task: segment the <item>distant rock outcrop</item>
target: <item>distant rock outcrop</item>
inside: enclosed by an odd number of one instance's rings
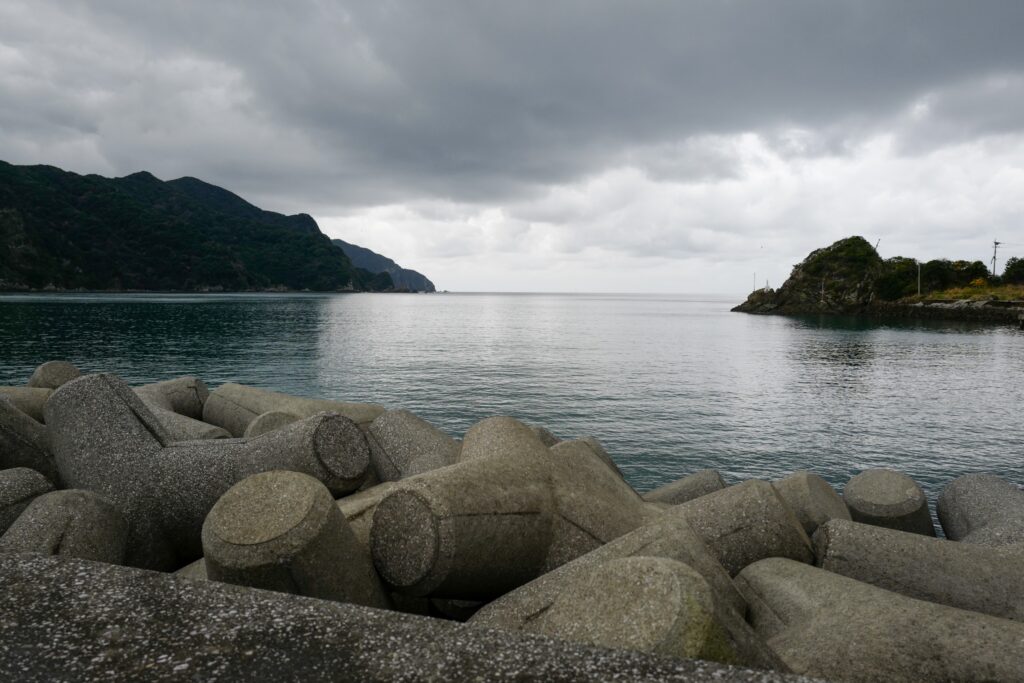
[[[745,302],[731,310],[742,312],[790,314],[856,312],[872,304],[876,298],[876,283],[885,271],[885,263],[874,248],[863,237],[853,236],[836,242],[828,247],[813,251],[804,261],[794,267],[788,280],[777,290],[765,288],[752,293]]]
[[[404,290],[412,292],[436,292],[435,285],[425,276],[417,271],[403,268],[392,260],[371,250],[346,242],[340,239],[333,239],[333,244],[343,250],[355,266],[374,274],[387,273],[391,278],[396,290]]]

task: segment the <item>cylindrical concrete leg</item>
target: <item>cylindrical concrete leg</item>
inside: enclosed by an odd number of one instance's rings
[[[0,387],[0,396],[9,400],[13,406],[34,420],[41,423],[45,422],[44,408],[49,398],[53,393],[53,389],[28,387]]]
[[[674,505],[685,503],[707,494],[723,489],[726,485],[719,472],[712,469],[706,469],[698,471],[646,493],[642,497],[646,502]]]
[[[38,472],[29,468],[19,467],[0,471],[0,535],[8,529],[34,498],[53,490],[53,485],[48,479]]]
[[[850,520],[850,513],[841,496],[820,476],[801,470],[773,483],[777,493],[793,511],[808,535],[812,535],[819,526],[831,519]]]
[[[267,433],[301,420],[302,418],[296,414],[278,410],[273,410],[262,413],[256,417],[249,423],[244,432],[244,437],[249,438],[260,436]]]
[[[929,536],[936,536],[924,493],[911,478],[897,471],[884,469],[868,469],[851,478],[845,487],[843,497],[853,521]]]
[[[1024,544],[1024,491],[1014,484],[992,474],[975,473],[959,477],[944,488],[938,500],[937,513],[941,524],[948,538],[963,542],[993,546]]]
[[[27,383],[27,387],[54,389],[58,388],[67,382],[80,376],[80,370],[69,362],[57,360],[43,363],[35,369]]]
[[[20,410],[4,396],[0,394],[0,469],[27,467],[41,473],[52,482],[60,483],[61,479],[56,462],[49,449],[49,437],[46,427]]]
[[[229,489],[212,508],[203,526],[202,538],[208,576],[213,580],[375,607],[387,607],[387,598],[365,550],[357,541],[327,488],[313,477],[297,472],[273,471],[250,476]]]
[[[0,552],[30,552],[79,558],[117,564],[124,561],[128,531],[128,524],[119,510],[105,498],[90,491],[71,489],[46,493],[34,499],[0,539]]]

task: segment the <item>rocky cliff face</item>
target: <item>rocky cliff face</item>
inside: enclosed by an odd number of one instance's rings
[[[802,262],[794,267],[789,278],[778,290],[762,289],[751,293],[747,300],[732,310],[741,312],[790,314],[813,313],[842,313],[858,311],[873,303],[876,297],[876,282],[884,271],[884,262],[872,246],[860,236],[842,239],[826,248],[815,250]]]

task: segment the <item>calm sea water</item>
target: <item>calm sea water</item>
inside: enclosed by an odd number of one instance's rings
[[[595,435],[606,445],[634,487],[649,489],[700,468],[718,468],[727,479],[776,478],[798,469],[812,469],[839,487],[854,473],[869,467],[895,467],[913,476],[933,498],[944,483],[962,473],[987,470],[1024,484],[1024,333],[1014,329],[940,324],[881,324],[834,318],[781,318],[729,313],[733,300],[718,297],[585,295],[390,295],[11,295],[0,297],[0,384],[23,384],[35,366],[48,359],[67,358],[86,371],[111,371],[136,384],[195,373],[211,386],[233,381],[304,395],[373,402],[409,409],[457,437],[483,417],[502,413],[546,426],[560,436]]]

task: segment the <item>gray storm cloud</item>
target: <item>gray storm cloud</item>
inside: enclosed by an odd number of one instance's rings
[[[936,209],[954,179],[943,164],[967,163],[976,174],[1016,172],[1024,118],[1024,2],[857,1],[472,3],[468,2],[66,2],[0,0],[0,158],[16,163],[50,163],[77,171],[122,174],[145,168],[164,178],[191,174],[228,187],[271,209],[310,212],[338,230],[362,229],[374,247],[388,239],[403,254],[447,267],[458,243],[541,259],[576,258],[596,250],[639,258],[696,258],[707,268],[724,258],[755,259],[767,248],[779,260],[843,230],[905,231],[891,241],[915,249],[917,233],[962,234]],[[976,221],[988,200],[992,227],[1008,226],[1019,203],[976,178],[964,187],[963,221]],[[912,178],[939,173],[933,187]],[[402,237],[427,225],[437,234]]]

